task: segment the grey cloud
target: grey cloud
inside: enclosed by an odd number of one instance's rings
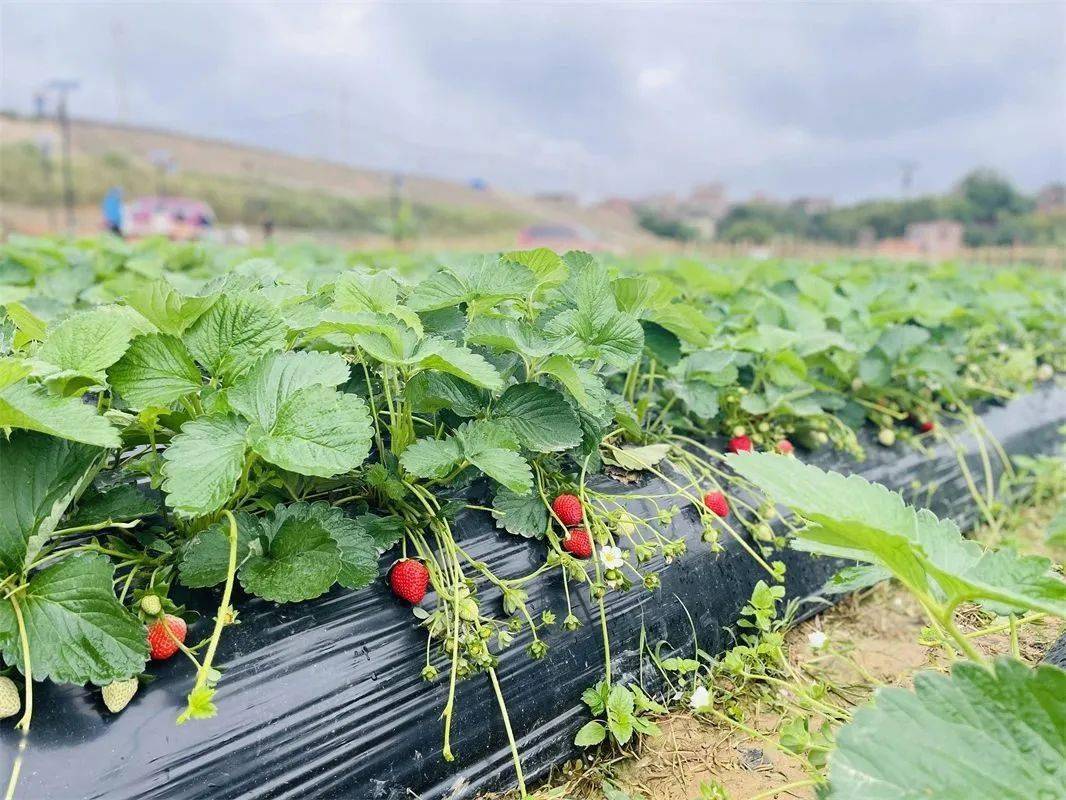
[[[82,81],[74,111],[101,118],[117,117],[115,66],[124,74],[131,120],[387,169],[416,170],[462,180],[476,175],[517,190],[572,189],[588,194],[641,194],[722,178],[736,195],[759,189],[782,194],[834,194],[843,199],[895,192],[899,158],[918,160],[920,187],[939,191],[978,163],[1000,168],[1030,189],[1066,173],[1066,6],[1059,4],[583,4],[76,4],[0,5],[0,104],[26,110],[36,84],[53,75],[77,75]],[[122,50],[116,54],[112,28],[120,25]]]

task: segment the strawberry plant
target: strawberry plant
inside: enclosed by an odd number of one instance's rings
[[[687,544],[669,532],[679,513],[697,513],[712,553],[728,535],[764,568],[771,599],[785,573],[772,520],[812,551],[847,555],[909,579],[951,647],[950,611],[971,598],[995,607],[1061,613],[1061,600],[1032,559],[978,554],[946,523],[902,512],[874,489],[803,472],[799,458],[768,460],[762,451],[795,452],[830,444],[861,455],[857,430],[872,422],[886,447],[950,437],[960,423],[979,433],[972,403],[1008,396],[1063,371],[1064,288],[1058,278],[852,264],[747,263],[713,268],[687,260],[598,262],[587,254],[539,250],[441,261],[397,254],[347,255],[324,249],[277,249],[268,258],[204,245],[12,239],[0,248],[0,337],[0,656],[24,676],[23,729],[32,719],[32,678],[100,686],[109,710],[131,702],[150,659],[188,657],[195,674],[181,722],[215,714],[214,689],[226,671],[218,650],[243,594],[276,603],[296,603],[385,580],[428,637],[423,675],[449,686],[443,715],[443,754],[450,760],[456,683],[473,675],[486,675],[498,700],[521,785],[523,776],[496,670],[499,652],[520,638],[532,658],[544,657],[556,613],[529,608],[529,584],[554,571],[566,586],[565,630],[580,625],[570,603],[575,586],[599,608],[606,680],[592,705],[616,740],[641,727],[646,698],[614,683],[603,598],[609,591],[658,590],[658,566],[681,556]],[[526,575],[501,577],[466,551],[452,529],[459,513],[489,513],[502,533],[543,541],[545,562]],[[828,522],[852,494],[863,498],[869,537],[860,540]],[[219,591],[214,619],[198,619],[178,603],[178,588]],[[655,477],[657,489],[634,487],[622,500],[589,479],[602,473],[628,484]],[[767,494],[820,521],[815,527],[779,517]],[[983,487],[966,471],[982,509],[993,514],[989,465]],[[487,586],[503,597],[498,608],[483,600]],[[379,556],[392,549],[391,566],[379,576]]]

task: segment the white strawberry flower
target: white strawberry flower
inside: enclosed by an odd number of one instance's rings
[[[621,569],[625,563],[625,555],[620,548],[613,546],[605,546],[600,549],[600,555],[601,561],[606,569]]]
[[[699,711],[708,707],[712,704],[711,695],[705,686],[699,686],[692,694],[689,703],[690,708],[695,711]]]
[[[819,650],[825,646],[828,640],[827,634],[820,630],[812,631],[808,636],[808,641],[812,649]]]

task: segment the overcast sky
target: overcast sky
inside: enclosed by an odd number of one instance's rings
[[[943,191],[974,165],[996,167],[1030,190],[1066,175],[1066,3],[659,3],[272,4],[260,3],[13,3],[0,4],[0,107],[30,110],[34,89],[51,77],[75,77],[82,82],[72,101],[73,114],[161,127],[378,167],[465,180],[475,177],[518,191],[573,190],[588,196],[648,194],[721,179],[735,198],[759,190],[780,196],[827,194],[841,200],[900,193],[900,162],[916,161],[915,191]]]

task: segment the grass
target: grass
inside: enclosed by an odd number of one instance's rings
[[[394,230],[388,197],[349,197],[313,190],[293,188],[256,178],[183,172],[166,177],[166,194],[195,197],[209,203],[223,224],[259,225],[269,217],[280,228],[333,231],[355,234],[392,235]],[[159,193],[158,175],[149,163],[117,153],[106,153],[100,156],[78,155],[73,158],[72,168],[78,203],[98,203],[111,187],[122,186],[128,198]],[[404,202],[399,217],[405,235],[444,236],[469,236],[518,229],[524,220],[501,211]],[[53,161],[49,180],[37,148],[27,141],[0,146],[0,200],[36,207],[58,204],[61,196],[59,165]]]

